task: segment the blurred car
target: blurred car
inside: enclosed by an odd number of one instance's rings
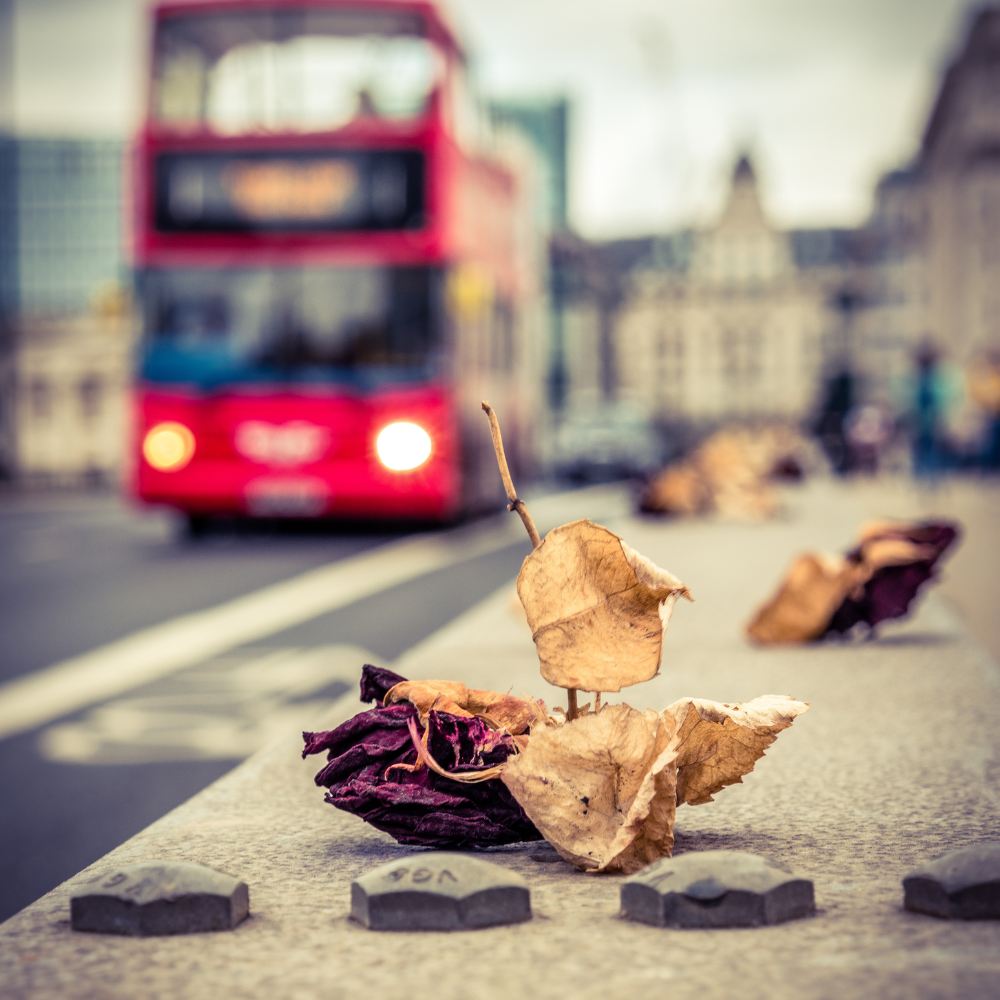
[[[647,415],[639,408],[630,404],[608,404],[571,412],[561,423],[556,433],[552,457],[555,474],[574,479],[594,482],[607,481],[647,474],[661,466],[664,448]]]

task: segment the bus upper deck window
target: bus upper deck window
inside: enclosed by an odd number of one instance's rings
[[[206,78],[206,60],[201,50],[193,46],[181,46],[162,53],[158,65],[158,76],[155,87],[156,115],[160,120],[177,123],[198,123],[203,115]]]
[[[362,115],[401,119],[416,117],[423,112],[435,81],[435,62],[432,46],[425,39],[402,37],[306,37],[279,43],[257,43],[230,50],[213,68],[208,86],[206,117],[213,127],[222,132],[240,132],[256,128],[312,130],[337,128]]]
[[[406,120],[420,116],[444,74],[444,58],[437,46],[423,36],[420,22],[372,8],[360,13],[347,8],[307,11],[287,9],[269,12],[257,10],[177,17],[163,22],[158,33],[154,112],[160,120],[178,124],[204,124],[227,135],[259,131],[317,131],[337,128],[362,115]]]

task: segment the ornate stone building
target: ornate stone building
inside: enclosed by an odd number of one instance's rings
[[[865,226],[853,234],[838,296],[847,307],[836,347],[837,360],[855,375],[856,397],[897,415],[912,410],[917,357],[930,351],[937,359],[944,433],[958,451],[977,451],[988,417],[965,390],[969,368],[984,356],[1000,357],[1000,7],[992,6],[978,11],[957,55],[946,72],[924,132],[919,155],[911,166],[885,175],[876,189],[873,214]]]
[[[992,7],[978,13],[963,48],[947,72],[923,138],[919,167],[920,183],[916,192],[923,209],[928,329],[933,339],[959,362],[966,362],[984,350],[1000,350],[1000,8]]]
[[[709,229],[654,242],[653,254],[630,274],[626,293],[613,327],[618,394],[641,401],[653,417],[664,424],[711,425],[731,419],[782,418],[801,420],[809,415],[815,404],[821,375],[823,334],[829,319],[825,289],[797,266],[791,235],[774,229],[762,210],[755,174],[748,158],[742,156],[735,168],[729,199],[717,223]]]

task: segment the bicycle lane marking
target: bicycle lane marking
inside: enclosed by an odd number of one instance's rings
[[[411,580],[507,546],[517,536],[512,526],[505,524],[475,535],[463,530],[393,542],[370,553],[347,558],[205,610],[175,618],[0,686],[0,740],[22,733],[242,645],[248,644]]]

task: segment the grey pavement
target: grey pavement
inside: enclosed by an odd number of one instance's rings
[[[776,743],[743,783],[723,790],[713,803],[678,810],[676,853],[722,847],[767,855],[816,883],[817,916],[773,927],[705,931],[650,928],[618,918],[619,877],[579,874],[542,843],[490,851],[490,859],[524,876],[532,887],[535,918],[526,924],[468,932],[407,934],[369,931],[348,920],[351,880],[378,865],[413,853],[357,819],[326,806],[311,779],[320,761],[298,759],[299,740],[290,733],[0,927],[0,995],[7,997],[410,997],[596,997],[885,998],[989,998],[1000,987],[1000,921],[950,922],[903,911],[901,879],[917,864],[952,848],[998,838],[1000,758],[995,721],[1000,715],[1000,673],[995,662],[939,596],[926,599],[913,619],[866,642],[838,642],[805,648],[759,649],[746,645],[740,629],[756,604],[769,594],[790,558],[804,547],[844,549],[862,518],[893,513],[893,498],[819,483],[789,495],[788,515],[771,523],[661,522],[624,518],[607,523],[637,549],[685,579],[697,601],[678,608],[670,625],[661,676],[619,696],[633,706],[661,708],[685,694],[732,702],[765,693],[791,694],[813,705]],[[251,918],[235,931],[192,937],[135,940],[74,933],[68,924],[71,888],[105,870],[153,858],[193,861],[236,875],[250,884]],[[524,690],[558,705],[562,695],[541,682],[529,634],[506,586],[391,662],[404,676],[457,678],[475,686]],[[329,726],[362,707],[345,693],[328,709]]]

